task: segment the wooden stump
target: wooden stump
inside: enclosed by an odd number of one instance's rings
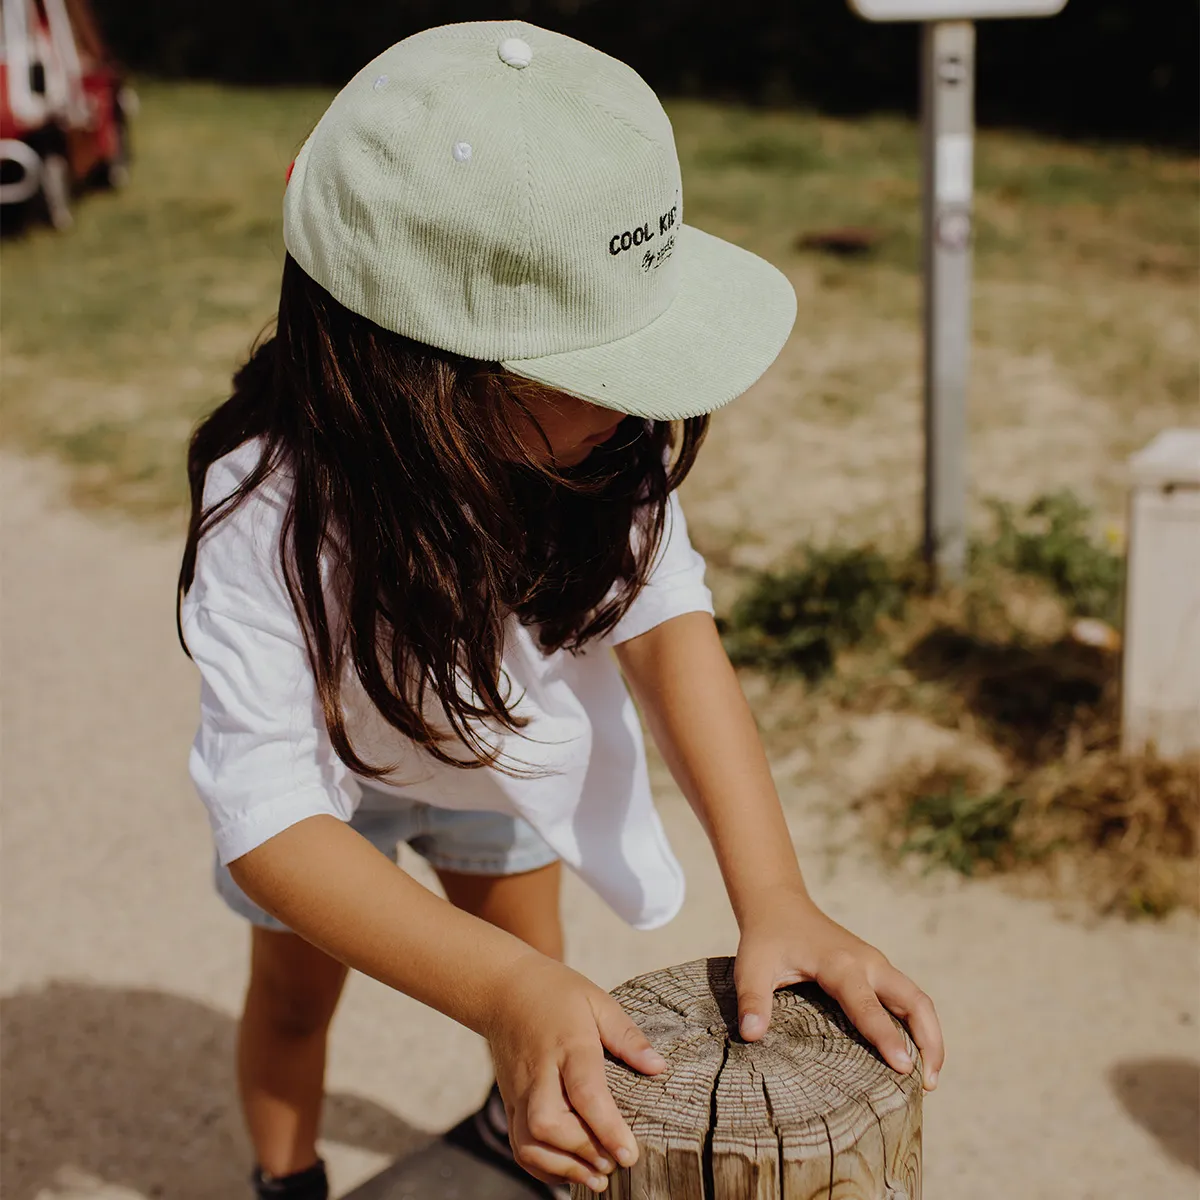
[[[732,958],[693,961],[633,979],[612,992],[668,1061],[668,1070],[656,1077],[643,1076],[610,1059],[607,1080],[640,1145],[639,1163],[610,1177],[611,1200],[921,1200],[921,1067],[915,1046],[907,1039],[918,1067],[907,1077],[894,1072],[848,1021],[838,1004],[812,983],[776,992],[771,1028],[758,1044],[739,1038]],[[592,1198],[590,1188],[574,1186],[573,1200]]]

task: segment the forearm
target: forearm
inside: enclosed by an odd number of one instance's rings
[[[297,933],[338,960],[434,1008],[475,1031],[485,1033],[496,989],[524,956],[542,957],[520,940],[460,910],[407,875],[348,826],[334,817],[314,816],[296,824],[229,865],[234,878],[247,894]]]
[[[713,845],[738,922],[773,893],[807,897],[790,836],[753,715],[710,615],[690,612],[616,647],[618,659],[665,761],[703,825]]]

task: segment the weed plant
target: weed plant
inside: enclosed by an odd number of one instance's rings
[[[926,859],[930,867],[943,864],[965,875],[973,875],[981,862],[997,866],[1011,865],[1017,859],[1029,856],[1029,851],[1017,833],[1017,822],[1025,802],[1021,796],[1006,789],[979,795],[975,794],[963,778],[955,778],[944,786],[928,785],[912,797],[902,818],[904,839],[899,848],[901,854],[917,853]]]
[[[1052,587],[1073,616],[1099,618],[1115,626],[1119,624],[1125,559],[1092,535],[1093,513],[1070,491],[1063,490],[1040,497],[1022,511],[1007,503],[991,501],[989,505],[995,519],[995,534],[989,542],[975,544],[972,557],[976,563],[991,561],[1014,572],[1042,579]]]
[[[993,503],[994,533],[973,546],[974,580],[957,594],[927,595],[914,556],[886,555],[872,548],[834,547],[801,550],[791,566],[756,576],[721,626],[733,661],[779,676],[800,676],[825,704],[860,712],[902,708],[974,733],[1006,764],[1006,779],[985,781],[950,764],[896,774],[864,802],[886,848],[965,875],[1040,870],[1044,878],[1070,879],[1100,910],[1159,916],[1181,903],[1200,902],[1200,763],[1124,757],[1119,749],[1118,656],[1109,648],[1078,643],[1066,631],[1075,616],[1118,621],[1124,568],[1122,556],[1093,536],[1093,512],[1076,495],[1062,491],[1041,497],[1022,510]],[[1020,623],[1009,600],[1033,591],[1058,614],[1042,629]]]
[[[724,627],[726,648],[735,664],[761,667],[773,673],[794,672],[816,683],[833,671],[838,652],[877,638],[882,622],[901,618],[919,577],[913,563],[888,557],[873,548],[807,548],[798,568],[760,574],[735,605]]]

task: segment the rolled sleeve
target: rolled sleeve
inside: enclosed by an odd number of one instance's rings
[[[672,492],[669,498],[662,542],[647,582],[623,617],[608,635],[609,644],[616,645],[636,637],[677,616],[696,611],[714,613],[712,593],[705,583],[706,562],[691,544],[683,511],[677,492]]]
[[[304,647],[237,618],[198,607],[189,613],[183,630],[201,675],[201,719],[189,758],[190,777],[208,813],[218,857],[223,864],[238,858],[302,819],[323,814],[349,821],[360,799],[360,787],[333,750],[318,702]]]

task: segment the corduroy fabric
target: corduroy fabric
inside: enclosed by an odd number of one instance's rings
[[[520,21],[448,25],[407,38],[368,63],[339,93],[298,154],[284,201],[284,243],[299,265],[350,310],[418,341],[475,359],[502,362],[515,372],[622,412],[667,419],[707,412],[744,391],[776,357],[794,321],[795,299],[785,277],[754,255],[683,227],[680,174],[670,122],[653,92],[629,66],[577,41]],[[533,57],[524,68],[508,65],[497,50],[510,37],[528,43]]]

